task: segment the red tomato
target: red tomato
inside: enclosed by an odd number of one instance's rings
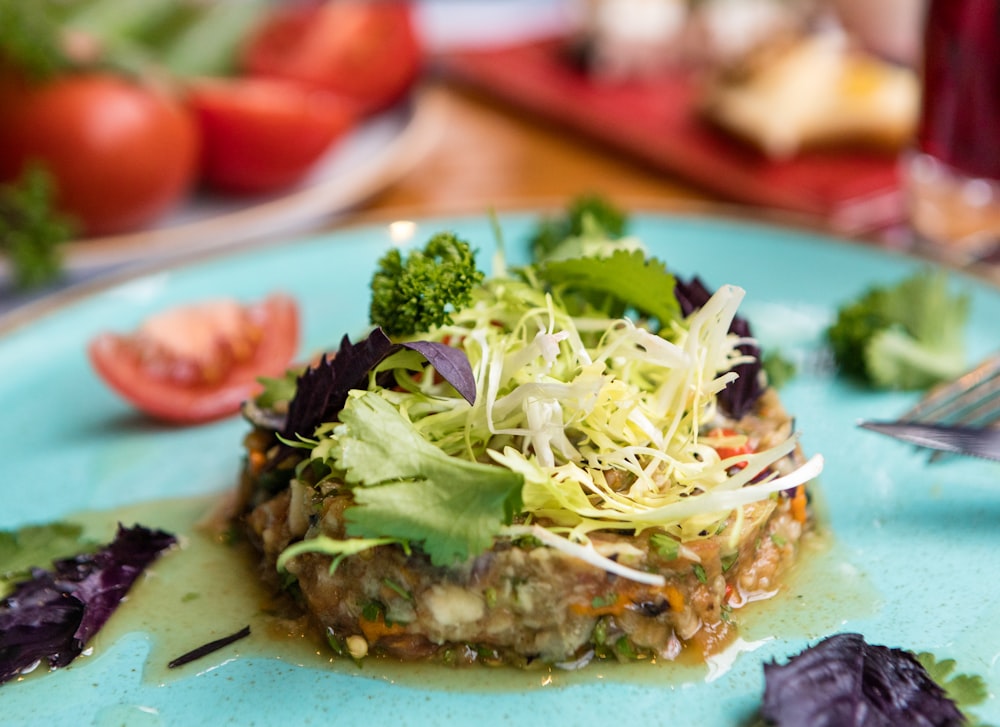
[[[106,74],[68,75],[40,85],[31,85],[9,73],[0,76],[0,181],[9,182],[20,177],[26,164],[37,159],[55,178],[57,208],[76,218],[85,234],[111,234],[143,227],[178,203],[195,180],[199,139],[197,129],[186,107],[165,90],[147,83]]]
[[[295,83],[272,79],[207,79],[193,83],[190,88],[189,99],[200,125],[203,140],[201,166],[202,179],[219,191],[254,194],[277,191],[300,180],[326,151],[353,125],[356,115],[350,103],[325,91],[307,88]]]
[[[328,2],[292,3],[277,7],[248,38],[242,53],[242,66],[252,75],[284,78],[323,87],[356,100],[366,114],[383,110],[402,98],[415,82],[420,72],[422,51],[413,23],[410,3],[399,0],[336,0]]]
[[[734,445],[722,445],[714,447],[722,460],[741,455],[748,455],[754,452],[753,448],[744,436],[742,444]],[[714,428],[708,433],[708,437],[712,439],[736,438],[741,436],[731,429],[725,428]],[[736,462],[735,466],[741,469],[746,467],[746,461]]]
[[[199,423],[217,419],[236,413],[243,402],[259,391],[258,376],[280,376],[287,370],[298,346],[298,313],[296,303],[287,296],[273,295],[260,302],[245,306],[226,300],[172,309],[147,319],[137,331],[126,335],[105,332],[92,340],[88,348],[91,363],[107,385],[141,410],[159,419],[174,423]]]

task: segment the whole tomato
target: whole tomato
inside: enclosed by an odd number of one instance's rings
[[[0,74],[0,182],[18,179],[27,164],[38,161],[54,176],[57,208],[78,220],[85,235],[113,234],[143,227],[178,203],[195,181],[200,140],[198,128],[186,107],[164,88],[141,80],[99,72],[72,74],[41,83],[31,83],[10,72]]]
[[[199,79],[188,84],[188,101],[197,118],[202,138],[201,177],[207,185],[220,192],[236,194],[261,194],[277,192],[300,181],[323,155],[337,143],[354,124],[357,115],[353,104],[328,92],[288,81],[260,78],[227,78],[223,79]]]
[[[422,63],[422,48],[413,23],[411,3],[404,0],[306,0],[276,6],[248,38],[242,49],[241,60],[243,68],[252,75],[282,78],[321,87],[353,99],[364,112],[373,113],[385,109],[404,96],[418,78]]]

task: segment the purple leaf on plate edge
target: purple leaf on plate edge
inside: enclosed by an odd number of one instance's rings
[[[87,642],[107,621],[138,576],[167,548],[176,542],[174,535],[137,525],[129,529],[119,525],[115,540],[95,552],[55,561],[52,570],[32,568],[31,578],[16,585],[13,592],[0,601],[0,683],[6,682],[45,659],[51,668],[66,666],[82,652]]]
[[[904,650],[868,644],[859,633],[843,633],[826,638],[792,658],[784,665],[769,663],[764,665],[765,689],[761,714],[766,721],[779,727],[955,727],[966,724],[965,718],[945,692],[930,676],[913,654]]]

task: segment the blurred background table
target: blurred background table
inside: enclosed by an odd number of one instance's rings
[[[674,204],[692,205],[720,201],[680,179],[645,165],[481,94],[431,76],[420,91],[426,117],[414,163],[404,174],[351,207],[300,229],[268,237],[310,234],[369,220],[459,213],[484,214],[494,209],[558,207],[578,193],[600,193],[623,204],[662,207]],[[163,261],[138,261],[68,273],[59,283],[24,293],[9,290],[0,295],[0,316],[22,308],[25,318],[35,314],[28,304],[43,302],[53,293],[68,288],[88,288],[114,278],[159,266]]]
[[[679,178],[654,169],[473,90],[438,80],[430,82],[424,91],[439,123],[437,137],[410,172],[358,208],[355,212],[386,212],[399,209],[418,214],[434,214],[452,211],[482,212],[495,207],[559,204],[574,194],[599,192],[610,197],[655,203],[719,201]]]
[[[422,4],[424,33],[429,33],[427,73],[420,88],[420,104],[431,118],[421,131],[420,147],[404,172],[352,204],[310,221],[310,225],[268,235],[272,238],[310,234],[368,220],[454,214],[477,214],[513,208],[557,208],[578,194],[600,193],[627,208],[706,209],[830,232],[829,220],[797,213],[766,211],[762,206],[741,206],[685,177],[593,138],[439,71],[435,60],[457,47],[488,47],[493,43],[542,37],[557,19],[562,0],[531,3],[515,0],[494,0],[472,3],[426,0]],[[162,264],[163,260],[140,260],[81,272],[73,270],[55,285],[26,294],[0,289],[0,316],[68,287],[77,287]],[[860,233],[868,242],[899,248],[906,247],[905,231],[883,230]],[[972,271],[1000,283],[997,266],[981,265]]]

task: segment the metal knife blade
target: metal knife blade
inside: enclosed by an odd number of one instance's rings
[[[967,427],[926,423],[898,421],[893,422],[861,421],[859,427],[884,434],[919,446],[942,451],[974,456],[1000,461],[1000,428],[988,427]]]

